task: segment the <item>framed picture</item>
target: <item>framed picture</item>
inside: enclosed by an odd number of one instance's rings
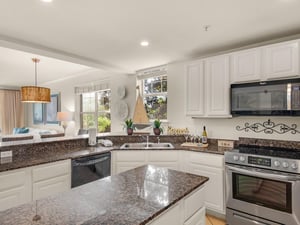
[[[51,95],[51,103],[47,103],[46,106],[46,113],[47,123],[52,124],[58,124],[59,122],[58,123],[56,116],[57,118],[57,112],[60,111],[60,94],[55,94]]]
[[[56,124],[60,123],[56,120],[57,112],[60,111],[60,104],[61,106],[60,99],[60,94],[52,94],[51,97],[51,102],[49,103],[34,103],[33,106],[33,123],[36,124],[42,124],[40,123],[47,124],[45,123],[52,124]]]

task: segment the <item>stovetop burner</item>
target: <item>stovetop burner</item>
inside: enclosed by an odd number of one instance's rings
[[[244,145],[240,145],[238,149],[235,150],[239,153],[251,154],[254,155],[258,155],[267,156],[284,158],[293,159],[300,159],[300,150],[287,148],[271,147],[264,146]]]

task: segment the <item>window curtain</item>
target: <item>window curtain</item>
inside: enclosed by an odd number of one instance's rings
[[[15,127],[23,127],[24,125],[24,109],[23,105],[21,101],[21,92],[18,90],[0,90],[0,129],[2,130],[2,134],[12,134],[14,126]]]

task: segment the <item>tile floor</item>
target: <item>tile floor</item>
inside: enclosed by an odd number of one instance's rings
[[[226,225],[225,221],[221,219],[208,215],[206,215],[206,225]]]

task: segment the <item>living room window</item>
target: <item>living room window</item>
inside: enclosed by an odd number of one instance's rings
[[[82,93],[80,96],[81,101],[80,108],[80,121],[82,129],[86,129],[96,127],[98,133],[109,132],[111,131],[111,114],[110,110],[111,98],[111,89],[97,91],[96,92]]]
[[[167,76],[165,67],[160,67],[156,68],[153,68],[149,70],[139,71],[140,76],[138,76],[138,84],[141,88],[141,95],[142,95],[146,111],[149,119],[152,120],[154,119],[167,120],[167,82]]]

